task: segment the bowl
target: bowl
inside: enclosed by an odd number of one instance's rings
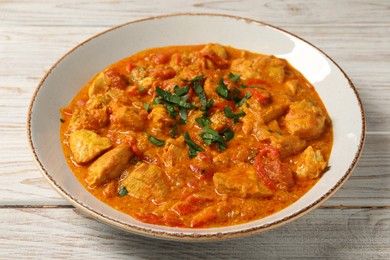
[[[272,229],[297,219],[320,205],[339,189],[351,174],[362,151],[365,137],[365,115],[359,96],[351,81],[339,66],[325,53],[306,41],[286,31],[265,23],[243,18],[224,15],[206,14],[176,14],[149,18],[127,23],[98,34],[75,47],[54,64],[41,81],[32,98],[28,114],[27,130],[30,146],[37,165],[54,189],[76,207],[103,222],[136,234],[165,239],[192,241],[217,240],[244,236]],[[143,223],[110,207],[94,197],[80,184],[68,166],[63,153],[59,135],[60,119],[60,108],[66,106],[81,88],[95,75],[109,65],[135,53],[148,48],[177,45],[196,45],[211,42],[218,43],[258,53],[271,54],[286,59],[311,82],[322,99],[333,122],[334,132],[334,143],[329,162],[330,168],[311,190],[293,204],[282,210],[265,218],[238,225],[225,227],[192,229],[161,226]]]

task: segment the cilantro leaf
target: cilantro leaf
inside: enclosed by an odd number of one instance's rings
[[[199,82],[200,81],[194,81],[193,87],[198,96],[202,107],[201,108],[202,111],[205,111],[206,109],[207,102],[206,97],[204,90],[202,86]]]
[[[235,114],[233,113],[232,108],[228,107],[224,107],[224,113],[226,117],[231,118],[234,120],[234,123],[237,123],[239,118],[245,115],[245,113],[242,109],[239,113]]]
[[[229,90],[224,82],[223,78],[220,78],[219,84],[217,88],[216,87],[216,92],[219,93],[217,94],[223,98],[228,100],[229,98]]]
[[[179,96],[182,96],[188,93],[190,89],[190,86],[188,85],[180,88],[176,85],[174,88],[174,93]]]
[[[168,91],[164,90],[159,87],[156,87],[156,91],[157,95],[163,99],[164,101],[169,102],[175,104],[180,107],[188,108],[190,109],[197,108],[197,107],[191,104],[186,102],[186,99],[176,95],[174,95]]]
[[[203,115],[203,116],[199,118],[196,118],[195,121],[200,125],[203,127],[210,125],[212,123],[210,119],[204,114]]]
[[[234,138],[234,132],[229,128],[228,128],[224,130],[220,133],[223,137],[224,135],[225,141],[229,141]]]
[[[125,186],[121,186],[118,191],[118,195],[121,197],[123,197],[128,194],[128,192]]]
[[[148,113],[150,110],[150,104],[148,103],[143,103],[144,110],[145,109]]]
[[[190,137],[187,131],[183,136],[184,136],[185,140],[185,142],[189,148],[189,156],[190,158],[194,158],[197,154],[199,152],[204,152],[205,150],[194,142]]]
[[[238,74],[233,74],[231,71],[228,76],[229,76],[229,78],[232,82],[236,82],[240,79],[240,75]]]
[[[252,94],[249,92],[246,93],[246,94],[242,99],[237,102],[236,103],[236,107],[240,107],[241,106],[250,98],[251,98]]]
[[[163,140],[158,139],[152,136],[150,136],[149,135],[148,140],[154,144],[155,145],[159,147],[163,146],[165,145],[165,141]]]

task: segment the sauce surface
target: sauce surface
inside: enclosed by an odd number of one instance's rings
[[[310,83],[285,60],[273,56],[258,54],[217,44],[207,44],[195,46],[173,46],[146,50],[124,59],[110,66],[94,77],[62,111],[61,126],[61,138],[64,154],[70,167],[83,186],[96,197],[116,209],[144,222],[161,225],[198,228],[234,225],[262,218],[281,210],[296,201],[308,191],[325,172],[333,143],[332,123],[321,100]]]

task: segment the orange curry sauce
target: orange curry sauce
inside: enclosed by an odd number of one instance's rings
[[[217,227],[239,224],[265,217],[290,205],[306,193],[325,172],[333,141],[332,124],[324,106],[311,84],[285,60],[217,44],[194,46],[177,46],[149,49],[136,54],[108,67],[91,80],[62,111],[61,126],[61,139],[65,156],[70,167],[84,187],[96,197],[116,209],[144,222],[162,225],[182,227]]]

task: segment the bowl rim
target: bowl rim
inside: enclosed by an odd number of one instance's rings
[[[172,14],[153,16],[124,23],[110,28],[94,35],[81,42],[72,48],[53,64],[40,81],[32,96],[28,109],[27,118],[27,135],[28,143],[34,159],[43,176],[47,179],[51,186],[64,198],[74,206],[98,220],[115,227],[129,232],[149,237],[161,239],[181,241],[210,241],[228,239],[252,235],[258,233],[264,232],[288,223],[310,212],[318,207],[335,193],[346,181],[356,167],[364,146],[366,134],[366,115],[359,95],[354,85],[351,80],[340,66],[328,55],[323,51],[311,43],[296,35],[286,30],[264,22],[238,16],[225,14],[207,13],[174,13]],[[64,190],[54,179],[45,168],[37,154],[33,142],[31,125],[33,109],[37,95],[47,78],[53,71],[66,57],[85,44],[107,33],[132,24],[157,19],[161,19],[182,16],[204,16],[223,17],[231,19],[242,20],[248,23],[254,23],[272,28],[290,35],[311,46],[329,59],[339,70],[347,81],[355,96],[359,107],[362,124],[361,134],[358,147],[353,159],[349,167],[336,184],[330,189],[323,196],[307,206],[292,214],[271,223],[239,230],[216,233],[204,234],[197,234],[195,228],[193,233],[188,234],[180,232],[180,228],[175,232],[158,231],[149,228],[132,225],[110,217],[99,212],[95,209],[91,208]]]

